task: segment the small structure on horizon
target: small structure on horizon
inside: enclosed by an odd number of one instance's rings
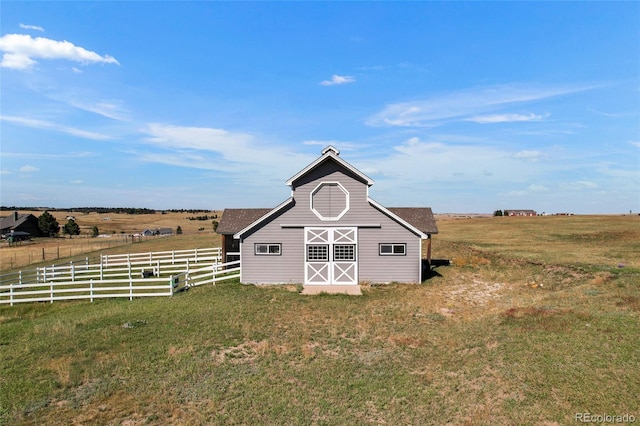
[[[137,234],[134,235],[136,236],[168,236],[173,235],[173,231],[172,228],[159,228],[155,229],[146,229],[143,231]]]
[[[534,210],[504,210],[504,215],[507,216],[537,216],[537,212]]]

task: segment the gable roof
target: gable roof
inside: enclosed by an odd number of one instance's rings
[[[230,209],[225,209],[219,223],[216,232],[220,234],[229,235],[240,234],[245,230],[253,227],[254,223],[261,221],[289,203],[291,199],[274,209],[260,208]],[[386,210],[400,219],[411,227],[415,228],[416,233],[433,234],[438,233],[436,222],[431,209],[427,207],[395,208],[396,207],[386,208],[370,199],[368,200],[380,210]]]
[[[388,207],[387,209],[418,229],[427,234],[437,234],[438,230],[436,222],[432,212],[432,209],[428,207]]]
[[[339,151],[331,145],[322,150],[322,155],[288,180],[285,182],[289,186],[293,186],[293,183],[300,178],[310,172],[321,164],[327,161],[332,160],[348,170],[369,186],[373,185],[374,181],[366,175],[339,157]]]
[[[228,235],[232,235],[250,225],[271,211],[273,209],[263,208],[233,208],[231,209],[225,209],[219,222],[216,232],[220,234]]]
[[[37,224],[37,218],[31,214],[20,214],[14,213],[10,215],[0,218],[0,228],[2,231],[14,229],[18,227],[31,219],[32,216],[36,221]]]
[[[216,232],[223,235],[231,235],[235,238],[240,238],[243,234],[292,204],[296,202],[292,197],[273,209],[254,208],[244,209],[225,209],[217,227]],[[368,203],[421,238],[427,238],[431,234],[439,233],[431,208],[413,208],[409,207],[393,208],[386,208],[367,196]],[[322,155],[288,180],[287,185],[292,186],[298,180],[322,164],[327,161],[333,161],[346,169],[356,177],[369,186],[373,185],[373,180],[339,157],[339,151],[331,145],[322,150]]]

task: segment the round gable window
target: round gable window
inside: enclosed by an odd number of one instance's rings
[[[349,194],[345,188],[338,182],[322,182],[311,193],[311,209],[316,216],[323,220],[339,220],[349,209]]]

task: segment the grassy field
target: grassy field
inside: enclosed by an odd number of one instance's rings
[[[179,225],[184,235],[199,240],[208,240],[208,247],[217,246],[211,244],[220,238],[213,231],[212,220],[189,220],[198,216],[220,216],[221,212],[217,211],[206,213],[178,213],[174,212],[150,214],[105,214],[91,213],[87,214],[57,211],[52,213],[60,225],[67,224],[66,216],[74,216],[80,228],[80,235],[72,238],[36,238],[32,242],[18,244],[10,247],[6,241],[0,242],[0,272],[5,271],[38,266],[34,264],[50,264],[60,259],[74,257],[78,258],[118,247],[121,250],[111,250],[110,252],[124,253],[132,251],[141,252],[146,250],[136,244],[142,240],[151,246],[164,246],[156,237],[134,239],[130,236],[146,229],[171,228],[175,232]],[[98,226],[99,233],[108,237],[102,238],[89,238],[93,226]],[[20,214],[32,214],[37,217],[41,215],[41,211],[19,211]],[[183,248],[172,247],[173,242],[168,244],[166,250],[179,249]],[[135,240],[136,246],[132,247]]]
[[[559,425],[575,423],[576,412],[597,415],[630,415],[640,422],[640,219],[636,216],[571,217],[446,219],[439,221],[440,234],[434,238],[433,257],[452,259],[453,265],[438,268],[432,277],[420,285],[395,284],[363,287],[363,296],[301,296],[296,286],[259,288],[232,283],[196,288],[170,298],[22,305],[0,309],[0,424],[418,424],[487,425],[504,424]],[[170,244],[170,238],[157,244]]]

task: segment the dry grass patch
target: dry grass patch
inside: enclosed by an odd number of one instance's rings
[[[434,241],[434,255],[439,258],[465,258],[470,260],[441,268],[425,283],[367,286],[362,296],[299,296],[297,287],[253,287],[236,283],[194,288],[173,298],[46,304],[0,307],[0,357],[3,361],[0,383],[0,424],[254,424],[571,424],[575,411],[637,413],[640,318],[640,290],[634,252],[635,241],[626,241],[624,269],[596,263],[572,262],[539,252],[522,257],[511,237],[517,224],[535,228],[542,223],[535,241],[560,240],[545,233],[578,235],[591,233],[593,220],[534,222],[485,219],[450,221]],[[588,252],[581,237],[562,242],[577,251]],[[609,218],[600,218],[599,230],[610,227]],[[522,244],[533,244],[530,228]],[[604,258],[598,247],[591,258]],[[466,241],[483,236],[485,242]]]

